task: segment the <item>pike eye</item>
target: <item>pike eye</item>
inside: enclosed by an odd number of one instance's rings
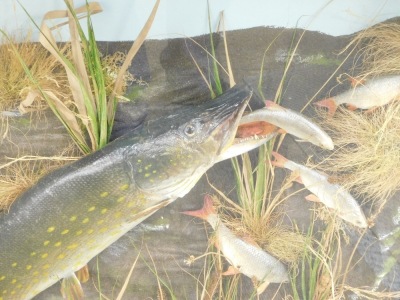
[[[184,133],[187,135],[185,136],[191,137],[195,135],[195,127],[192,125],[187,125],[184,130]]]

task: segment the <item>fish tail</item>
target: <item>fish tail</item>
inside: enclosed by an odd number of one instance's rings
[[[284,168],[286,163],[288,162],[288,159],[283,156],[280,154],[274,151],[271,153],[274,158],[274,160],[271,160],[272,165],[278,167]]]
[[[321,107],[324,107],[328,109],[328,114],[331,116],[333,116],[336,111],[337,107],[336,103],[334,99],[335,98],[327,98],[322,100],[321,100],[314,103],[314,105]]]
[[[216,213],[215,209],[213,205],[212,196],[207,194],[204,198],[204,204],[202,209],[193,211],[187,211],[181,212],[184,214],[200,218],[206,220],[207,220],[207,218],[210,214],[214,214]]]
[[[282,107],[275,102],[270,100],[265,100],[265,106],[270,109],[282,109]]]

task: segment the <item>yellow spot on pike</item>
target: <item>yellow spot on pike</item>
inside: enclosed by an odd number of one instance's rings
[[[100,194],[100,198],[101,196],[103,198],[108,196],[110,194],[108,192],[104,192]]]
[[[62,243],[60,240],[58,243],[57,241],[54,245],[55,247],[59,247]]]
[[[55,227],[51,226],[53,227],[49,227],[47,230],[48,233],[50,233],[54,231],[55,229]]]
[[[61,259],[65,258],[65,254],[61,253],[63,254],[58,255],[57,258],[57,259]]]
[[[120,218],[122,213],[120,212],[116,212],[114,215],[115,218]]]
[[[47,240],[42,244],[45,246],[47,246],[50,242],[51,241]]]
[[[81,235],[83,232],[83,230],[78,230],[76,233],[76,235]]]
[[[89,212],[91,212],[95,210],[95,206],[93,206],[89,208],[88,211]]]
[[[93,229],[89,229],[87,232],[89,234],[91,234],[95,231]]]
[[[50,264],[46,264],[41,268],[45,270],[49,268],[50,268]]]
[[[13,262],[11,266],[13,267],[16,267],[17,265],[17,263],[15,262],[14,263]]]
[[[38,271],[34,271],[33,274],[35,276],[39,275],[39,272]]]
[[[149,173],[145,173],[144,177],[146,177],[146,178],[152,175]]]
[[[22,288],[23,285],[22,284],[18,284],[16,287],[19,289]]]
[[[84,224],[88,223],[89,222],[89,218],[85,218],[82,222]]]
[[[32,267],[32,265],[27,265],[26,268],[26,270],[30,270]]]
[[[98,232],[102,233],[106,232],[108,229],[109,228],[105,227],[99,230],[101,231]]]
[[[105,208],[101,210],[101,214],[105,214],[107,211],[107,209]]]
[[[47,257],[48,257],[48,253],[45,253],[41,255],[41,259],[42,257],[43,259]]]
[[[13,295],[16,293],[15,290],[12,290],[10,294]]]
[[[3,275],[3,276],[0,277],[0,281],[2,281],[7,277]]]
[[[72,222],[76,220],[77,218],[77,216],[75,215],[73,216],[71,216],[69,220]]]
[[[105,220],[100,220],[96,222],[98,223],[96,224],[100,225],[105,222],[103,221]]]
[[[125,196],[122,196],[118,198],[117,201],[119,203],[124,201],[125,200]]]
[[[74,249],[78,247],[78,244],[74,243],[75,244],[72,244],[68,246],[67,245],[67,249]]]
[[[61,235],[64,235],[68,233],[70,231],[67,229],[63,231],[62,230]]]
[[[123,191],[128,189],[129,188],[129,184],[125,184],[121,186],[120,187],[119,189]]]
[[[14,279],[10,282],[13,284],[15,284],[17,281],[18,280]]]
[[[31,251],[30,256],[34,256],[38,253],[35,252],[32,252]]]

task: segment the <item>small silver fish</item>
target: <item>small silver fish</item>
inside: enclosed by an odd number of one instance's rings
[[[369,227],[364,214],[356,200],[341,186],[337,184],[333,184],[328,181],[328,176],[317,171],[291,161],[276,152],[271,152],[275,159],[272,163],[275,166],[285,168],[298,173],[301,182],[312,194],[306,197],[307,200],[319,202],[332,209],[336,212],[337,216],[350,223],[358,227],[363,228]]]
[[[334,148],[333,142],[329,135],[317,125],[303,115],[295,111],[283,107],[267,99],[265,108],[257,110],[246,115],[241,118],[238,130],[240,130],[243,125],[247,123],[260,122],[264,122],[272,124],[280,128],[284,131],[299,138],[303,141],[306,141],[323,148],[331,150]]]
[[[338,106],[342,104],[347,104],[350,109],[371,109],[375,107],[382,106],[392,101],[400,98],[400,75],[392,75],[390,76],[383,76],[376,79],[368,80],[365,84],[363,83],[359,84],[354,88],[338,95],[318,101],[314,104],[318,106],[327,108],[330,115],[334,114]]]
[[[285,266],[280,261],[263,250],[258,246],[244,240],[238,237],[222,223],[213,206],[211,196],[207,195],[204,198],[204,205],[202,209],[195,211],[187,211],[182,213],[206,220],[211,225],[215,232],[217,240],[217,245],[226,259],[236,271],[245,275],[262,283],[257,291],[260,295],[269,283],[279,283],[289,281],[288,273]],[[227,274],[233,274],[229,270]]]

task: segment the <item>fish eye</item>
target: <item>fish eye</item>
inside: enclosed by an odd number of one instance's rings
[[[189,137],[191,137],[195,135],[195,127],[192,125],[190,124],[186,126],[184,130],[185,135]]]

